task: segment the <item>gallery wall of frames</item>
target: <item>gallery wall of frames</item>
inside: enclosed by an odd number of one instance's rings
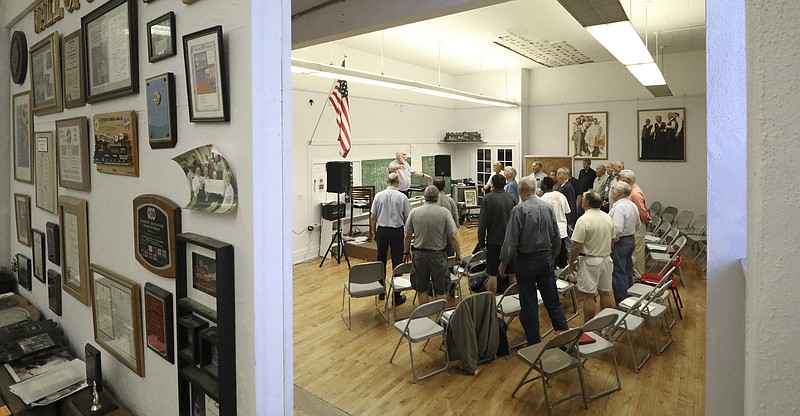
[[[236,228],[252,219],[237,210],[241,189],[250,189],[250,49],[249,2],[205,0],[38,0],[9,30],[9,64],[8,97],[10,150],[10,257],[25,264],[17,269],[18,291],[40,309],[46,318],[59,321],[79,359],[87,342],[101,350],[105,386],[134,414],[193,415],[237,415],[236,292],[244,274],[233,247],[250,247]]]

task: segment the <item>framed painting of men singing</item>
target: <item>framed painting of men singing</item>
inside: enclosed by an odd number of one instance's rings
[[[575,157],[603,160],[608,160],[608,112],[583,112],[579,113],[568,113],[567,127],[568,155]]]
[[[685,108],[668,108],[666,109],[650,109],[638,111],[638,161],[669,161],[686,162],[685,131]]]

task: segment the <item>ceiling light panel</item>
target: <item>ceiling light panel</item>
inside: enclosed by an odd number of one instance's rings
[[[593,62],[590,58],[576,49],[570,44],[565,41],[550,42],[546,40],[534,41],[525,38],[514,34],[499,37],[495,43],[546,67],[556,67],[583,64]]]

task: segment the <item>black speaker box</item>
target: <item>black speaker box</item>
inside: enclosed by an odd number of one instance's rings
[[[352,162],[338,161],[331,161],[326,163],[327,181],[327,186],[326,191],[333,193],[348,193],[352,182]]]
[[[451,176],[451,159],[450,155],[435,155],[435,176],[440,177],[444,177]]]

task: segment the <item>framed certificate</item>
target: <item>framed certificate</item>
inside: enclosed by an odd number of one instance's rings
[[[13,125],[11,137],[13,138],[14,166],[14,178],[18,181],[28,183],[33,183],[34,177],[34,150],[32,142],[33,134],[32,109],[31,110],[32,103],[30,90],[26,92],[15,94],[12,99],[12,119]]]
[[[86,102],[93,103],[139,92],[138,70],[137,25],[136,0],[111,0],[81,18],[85,58]]]
[[[173,315],[172,294],[165,290],[148,282],[145,285],[144,300],[146,331],[146,343],[148,348],[169,362],[174,364],[173,320]]]
[[[31,247],[31,229],[30,206],[30,197],[27,195],[16,193],[14,195],[14,200],[16,219],[16,227],[17,241],[22,244]]]
[[[139,173],[137,129],[137,120],[135,110],[109,113],[97,114],[93,117],[94,137],[94,152],[93,161],[98,172],[104,173],[138,177]]]
[[[37,230],[31,230],[33,239],[32,246],[33,244],[33,275],[39,280],[44,283],[46,278],[45,243],[45,234]]]
[[[140,376],[144,378],[144,364],[142,334],[140,297],[139,285],[100,266],[92,263],[91,267],[92,279],[92,306],[95,341],[112,355]]]
[[[67,108],[77,108],[85,105],[84,81],[84,53],[80,29],[68,35],[64,36],[62,48],[63,56],[63,82],[64,106]]]
[[[88,306],[90,301],[89,272],[88,210],[87,201],[62,195],[58,200],[59,208],[61,259],[61,266],[64,291],[77,299],[82,303]]]
[[[170,200],[157,195],[142,195],[134,198],[133,205],[135,258],[145,268],[162,277],[174,278],[176,271],[176,255],[175,234],[180,232],[181,226],[181,211],[179,206]]]
[[[174,75],[171,73],[166,73],[146,80],[147,114],[148,134],[150,147],[154,149],[159,148],[174,148],[177,141],[177,124]]]
[[[176,55],[175,22],[175,13],[171,11],[147,23],[148,54],[149,62],[155,62]]]
[[[56,136],[57,166],[59,186],[66,188],[87,191],[91,191],[91,179],[89,166],[90,162],[88,136],[88,122],[86,116],[56,121]]]
[[[35,158],[35,177],[36,175],[35,188],[36,206],[52,213],[56,213],[56,204],[58,192],[56,162],[55,135],[53,131],[47,132],[39,132],[35,133],[35,141],[36,145]]]
[[[30,52],[31,87],[33,94],[33,112],[37,115],[43,115],[63,111],[63,107],[61,91],[60,46],[59,33],[56,31],[31,47]]]
[[[222,30],[222,26],[216,26],[183,36],[184,59],[190,117],[190,122],[214,122],[230,120],[227,78],[227,70],[225,62]]]

